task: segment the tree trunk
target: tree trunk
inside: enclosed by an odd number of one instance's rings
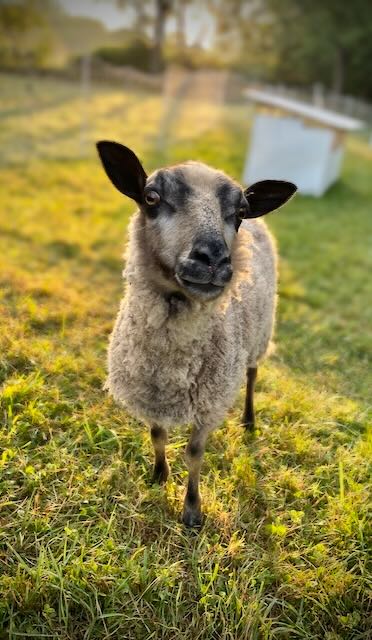
[[[147,19],[146,12],[144,6],[142,2],[137,2],[134,6],[136,12],[136,16],[134,26],[134,28],[142,38],[146,38],[146,31]]]
[[[178,46],[182,49],[186,48],[185,25],[185,13],[186,7],[185,0],[177,0],[176,11],[177,36]]]
[[[171,0],[156,0],[156,10],[154,32],[154,51],[152,68],[154,72],[160,72],[163,67],[163,48],[165,36],[165,29],[167,14],[171,7]]]

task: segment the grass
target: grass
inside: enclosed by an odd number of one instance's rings
[[[0,254],[0,424],[0,638],[108,639],[261,640],[287,639],[364,640],[371,638],[370,575],[368,568],[368,489],[372,442],[367,430],[372,380],[368,363],[371,349],[371,254],[372,150],[364,142],[351,138],[341,181],[320,200],[300,197],[268,220],[279,241],[282,259],[276,355],[261,367],[257,396],[258,430],[254,438],[247,437],[238,426],[243,395],[221,429],[211,436],[203,470],[202,490],[207,521],[199,535],[184,529],[179,521],[186,475],[182,452],[188,435],[179,430],[174,433],[168,450],[173,473],[165,489],[149,486],[152,447],[147,433],[103,394],[106,344],[122,291],[121,273],[125,230],[133,206],[111,188],[88,144],[86,157],[78,159],[81,122],[79,92],[72,86],[42,79],[33,84],[32,96],[23,79],[1,76],[4,106],[0,116],[1,171]],[[161,160],[200,158],[240,178],[248,131],[245,108],[201,105],[198,113],[187,103],[169,126],[159,96],[95,88],[89,106],[89,138],[113,137],[135,147],[152,168]],[[158,126],[166,132],[169,144],[159,152]]]

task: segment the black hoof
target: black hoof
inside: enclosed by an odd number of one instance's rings
[[[194,511],[185,507],[182,516],[182,521],[185,526],[192,528],[200,528],[203,523],[203,516],[201,511]]]
[[[169,474],[169,466],[167,462],[166,461],[162,463],[156,463],[154,466],[152,478],[152,484],[163,484],[167,481]]]

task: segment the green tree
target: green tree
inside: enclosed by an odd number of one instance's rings
[[[372,82],[369,67],[372,56],[372,5],[370,0],[355,0],[351,3],[338,0],[265,0],[264,4],[273,28],[273,41],[276,46],[278,61],[277,70],[280,77],[295,82],[312,82],[320,79],[336,92],[350,91],[371,94]]]
[[[174,5],[174,9],[176,22],[176,36],[179,48],[183,50],[186,48],[186,11],[187,7],[191,5],[192,0],[176,0]]]
[[[8,66],[31,66],[43,63],[47,57],[50,51],[50,34],[47,22],[38,7],[38,3],[32,0],[26,1],[15,3],[4,1],[0,3],[0,60],[3,65]]]
[[[128,7],[134,9],[136,17],[134,27],[140,36],[146,37],[148,28],[150,27],[151,39],[153,48],[152,65],[152,70],[157,73],[163,68],[164,60],[163,53],[164,49],[166,21],[173,6],[173,0],[117,0],[118,6],[127,8]]]
[[[154,72],[159,72],[163,67],[164,62],[163,53],[165,38],[165,30],[167,18],[172,8],[172,0],[155,0],[154,34],[154,46],[153,69]]]
[[[217,34],[216,53],[222,50],[225,58],[230,55],[235,67],[254,77],[291,84],[306,85],[319,81],[337,93],[348,92],[363,96],[372,96],[372,75],[369,70],[372,57],[372,0],[355,0],[351,3],[338,0],[206,0],[209,10],[214,16]]]
[[[146,0],[117,0],[117,4],[119,8],[129,8],[133,10],[135,14],[133,29],[137,32],[140,37],[145,38],[147,34],[147,29],[151,23],[151,20],[148,12],[149,6],[153,3]]]

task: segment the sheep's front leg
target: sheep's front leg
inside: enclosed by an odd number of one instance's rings
[[[169,474],[169,466],[166,457],[165,447],[168,437],[167,430],[160,426],[155,425],[151,427],[151,437],[155,455],[155,459],[153,471],[152,482],[160,484],[165,483]]]
[[[184,504],[182,520],[185,525],[191,527],[196,527],[201,526],[202,522],[201,501],[199,486],[200,471],[202,463],[208,433],[202,428],[193,427],[193,428],[186,450],[186,459],[189,473],[187,489]]]
[[[254,394],[255,384],[257,376],[257,367],[249,367],[247,371],[247,382],[246,393],[245,406],[242,421],[243,426],[248,430],[252,432],[254,431],[255,425],[254,400]]]

